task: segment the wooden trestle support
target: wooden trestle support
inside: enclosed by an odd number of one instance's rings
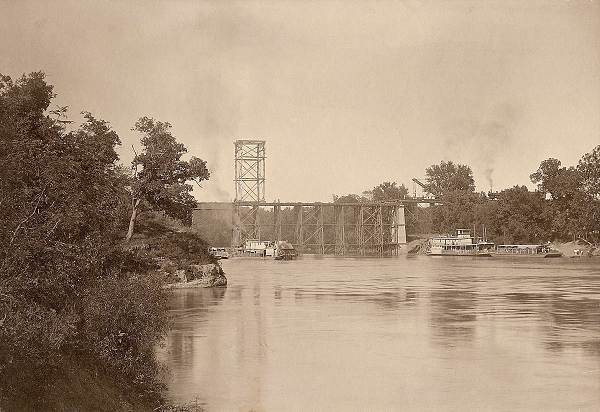
[[[400,246],[406,243],[406,235],[404,205],[398,202],[389,203],[268,203],[236,202],[233,206],[233,246],[240,246],[248,239],[280,241],[285,240],[291,243],[301,253],[326,254],[344,256],[397,256]]]

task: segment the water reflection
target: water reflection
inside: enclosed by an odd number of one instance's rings
[[[159,357],[169,368],[171,384],[177,386],[181,382],[187,382],[194,374],[192,367],[203,353],[197,353],[203,349],[198,343],[199,339],[207,338],[205,331],[200,325],[206,322],[211,307],[218,305],[224,298],[227,292],[226,288],[195,289],[173,289],[169,303],[172,317],[172,328],[163,346],[159,351]],[[192,392],[186,391],[185,401],[189,401],[205,408],[206,404],[199,396],[200,390]]]
[[[572,348],[583,348],[588,353],[599,355],[597,348],[600,341],[600,299],[587,297],[577,298],[571,295],[564,296],[560,295],[553,295],[547,302],[541,315],[546,318],[543,328],[545,335],[544,343],[548,350],[557,351]]]
[[[471,290],[460,290],[442,289],[432,291],[430,295],[431,313],[431,318],[430,322],[433,330],[434,341],[444,345],[451,344],[455,344],[455,341],[467,341],[473,339],[475,332],[475,322],[477,318],[476,311],[477,302],[476,293]]]
[[[178,400],[193,400],[196,395],[208,410],[594,410],[600,408],[600,262],[588,261],[468,260],[418,259],[306,259],[285,263],[255,259],[231,259],[223,264],[231,285],[226,289],[176,291],[171,301],[175,325],[160,355],[172,370],[168,395]]]

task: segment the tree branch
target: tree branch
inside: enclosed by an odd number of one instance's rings
[[[196,179],[192,179],[192,181],[193,181],[197,184],[199,188],[202,188],[202,186],[201,186],[199,181]]]
[[[62,220],[59,218],[55,223],[51,229],[48,233],[47,236],[51,236],[49,235],[52,234],[60,222]]]
[[[12,245],[16,237],[16,236],[22,225],[26,223],[30,218],[34,216],[38,208],[46,189],[46,187],[44,187],[42,191],[38,197],[36,204],[31,214],[21,221],[13,233],[13,234],[9,243],[9,245]]]

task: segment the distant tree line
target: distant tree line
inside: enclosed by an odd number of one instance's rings
[[[515,186],[499,192],[493,199],[484,193],[475,193],[471,171],[468,166],[442,162],[439,167],[427,168],[427,180],[432,185],[431,192],[435,194],[443,201],[443,205],[420,209],[419,230],[423,232],[450,232],[457,228],[473,228],[480,233],[483,224],[486,228],[488,237],[498,243],[539,243],[557,240],[564,241],[583,239],[592,242],[600,242],[600,145],[584,155],[576,166],[564,167],[558,159],[549,159],[542,161],[537,170],[530,175],[531,181],[537,185],[537,191],[531,191],[525,186]],[[457,173],[448,173],[449,168]]]
[[[498,243],[539,243],[557,240],[564,241],[583,239],[595,243],[600,242],[600,144],[581,158],[576,166],[563,167],[559,160],[553,158],[542,161],[537,170],[531,173],[530,180],[537,185],[537,190],[531,192],[526,186],[518,185],[495,194],[477,193],[471,168],[466,165],[456,164],[451,161],[443,161],[426,169],[425,190],[443,203],[429,207],[406,206],[407,227],[409,234],[450,233],[459,228],[470,228],[480,235],[484,225],[488,238]],[[336,202],[390,201],[409,197],[407,188],[394,182],[385,182],[360,195],[351,194],[333,197]]]

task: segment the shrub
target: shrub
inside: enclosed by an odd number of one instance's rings
[[[123,388],[132,390],[146,401],[154,402],[160,399],[160,392],[163,388],[160,378],[161,368],[154,355],[155,345],[168,330],[167,297],[161,286],[161,280],[152,274],[138,277],[112,277],[104,279],[86,292],[81,300],[81,319],[78,331],[78,343],[89,359],[97,359],[99,368],[108,375],[115,377],[117,384]]]

